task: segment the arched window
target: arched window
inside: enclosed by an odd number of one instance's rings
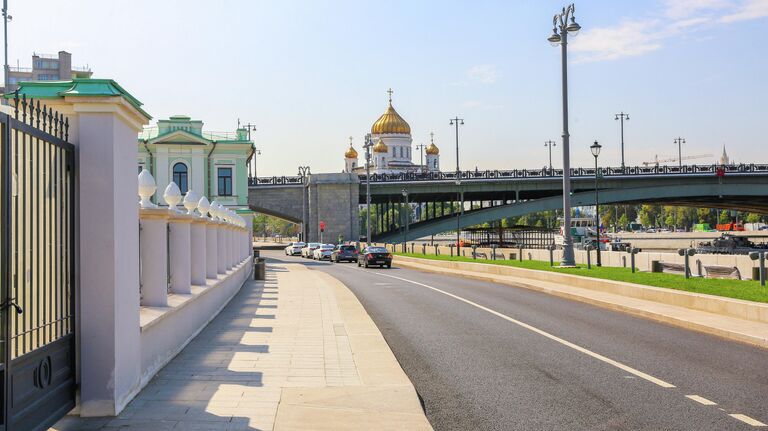
[[[188,190],[188,167],[183,163],[179,162],[173,165],[173,182],[177,184],[182,194],[186,194]]]

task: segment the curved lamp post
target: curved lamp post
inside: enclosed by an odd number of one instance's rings
[[[408,189],[403,188],[401,193],[404,199],[404,207],[402,212],[404,219],[403,242],[403,246],[404,250],[402,251],[407,252],[406,248],[407,238],[409,227],[409,214]]]
[[[598,187],[599,172],[598,171],[598,157],[602,146],[596,141],[589,147],[595,160],[595,207],[596,229],[597,246],[596,251],[597,260],[596,262],[596,266],[601,267],[600,229],[599,202]]]
[[[615,115],[615,120],[620,120],[621,128],[621,167],[623,173],[625,168],[624,147],[624,120],[630,120],[629,114],[627,114],[622,111],[621,113]]]
[[[575,36],[581,28],[575,21],[575,7],[573,3],[563,8],[562,12],[554,15],[553,20],[553,33],[547,40],[554,46],[560,45],[561,49],[562,85],[562,91],[563,155],[563,254],[560,266],[565,267],[575,266],[575,260],[571,230],[570,175],[569,146],[568,111],[567,72],[567,42],[568,34]]]
[[[367,245],[371,243],[371,217],[370,200],[371,202],[370,193],[370,176],[371,154],[371,148],[373,147],[373,143],[370,132],[365,135],[364,143],[366,166],[366,242]],[[377,213],[377,217],[381,217],[381,215]]]

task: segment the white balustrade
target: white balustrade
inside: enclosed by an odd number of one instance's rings
[[[141,288],[142,292],[141,305],[161,307],[167,306],[167,276],[168,272],[167,257],[167,242],[166,242],[168,214],[164,209],[154,208],[141,208],[140,213],[140,249],[141,271]]]

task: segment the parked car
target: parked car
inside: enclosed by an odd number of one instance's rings
[[[338,263],[344,261],[354,262],[357,261],[358,255],[357,248],[353,245],[337,245],[333,250],[331,258],[331,262],[336,262]]]
[[[331,260],[331,256],[335,245],[329,244],[321,244],[318,248],[314,250],[312,258],[315,260],[322,260],[326,259]]]
[[[313,257],[313,253],[316,249],[322,245],[321,243],[313,242],[311,242],[306,245],[301,251],[301,256],[308,259]]]
[[[301,255],[301,250],[307,245],[303,242],[291,242],[285,249],[285,254],[288,255]]]
[[[392,256],[386,248],[373,246],[371,247],[367,247],[358,255],[357,262],[358,267],[363,266],[367,268],[371,265],[378,265],[381,267],[391,268],[392,260]]]

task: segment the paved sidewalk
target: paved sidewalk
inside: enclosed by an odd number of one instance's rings
[[[447,275],[458,276],[526,288],[639,316],[677,326],[722,337],[728,339],[768,348],[768,324],[756,321],[737,318],[649,300],[635,298],[612,293],[521,277],[447,268],[430,265],[428,259],[423,262],[416,262],[396,257],[395,263],[400,266]]]
[[[52,429],[61,431],[76,430],[273,430],[387,430],[391,429],[430,430],[430,426],[421,409],[415,390],[375,325],[355,297],[344,285],[325,273],[310,270],[299,264],[268,265],[266,282],[249,281],[222,312],[175,358],[152,380],[117,418],[64,418]]]

